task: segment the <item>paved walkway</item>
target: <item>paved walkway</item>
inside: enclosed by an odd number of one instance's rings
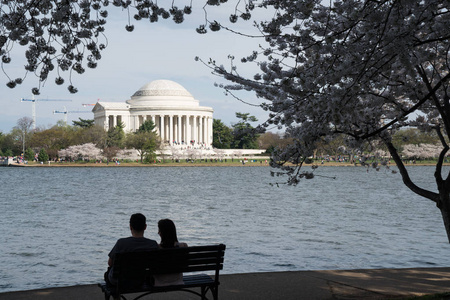
[[[355,270],[301,271],[291,272],[256,273],[221,275],[221,285],[219,289],[219,300],[232,300],[237,299],[250,300],[281,299],[285,300],[296,299],[344,300],[359,299],[397,299],[428,294],[450,292],[450,268],[422,268],[418,269],[389,269]],[[104,299],[100,289],[95,285],[78,286],[16,292],[0,293],[0,300],[20,300],[24,299],[43,300],[77,300],[81,299],[92,300],[100,300]],[[172,292],[171,293],[157,294],[145,297],[143,299],[161,300],[180,299],[199,299],[194,295],[188,293]]]

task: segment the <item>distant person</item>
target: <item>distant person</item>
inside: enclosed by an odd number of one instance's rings
[[[114,286],[116,282],[112,276],[113,272],[112,268],[115,256],[116,253],[129,252],[150,250],[159,248],[156,241],[144,237],[144,231],[147,229],[146,218],[142,213],[136,213],[131,216],[130,220],[130,224],[131,236],[126,238],[120,238],[116,243],[112,249],[109,254],[108,266],[108,270],[105,274],[105,281],[109,284]]]
[[[168,248],[188,247],[187,243],[182,243],[178,242],[175,224],[172,220],[168,219],[163,219],[158,222],[158,233],[161,237],[161,241],[159,247],[163,249]],[[154,285],[158,286],[177,285],[184,284],[183,279],[183,273],[175,273],[173,274],[162,274],[154,276]]]

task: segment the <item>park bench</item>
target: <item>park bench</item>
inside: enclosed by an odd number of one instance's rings
[[[108,300],[112,296],[127,300],[122,294],[140,293],[134,300],[139,299],[149,294],[174,291],[186,291],[197,295],[206,300],[206,294],[210,290],[214,299],[218,300],[219,270],[223,269],[224,254],[226,246],[222,244],[217,245],[201,246],[162,249],[158,249],[141,252],[116,253],[113,265],[113,276],[117,281],[117,285],[113,286],[101,282],[99,285],[105,295],[105,299]],[[153,275],[164,274],[170,274],[172,273],[183,273],[184,285],[157,286],[153,286]],[[214,277],[200,272],[204,271],[214,271]],[[196,288],[200,288],[200,293],[194,289]]]

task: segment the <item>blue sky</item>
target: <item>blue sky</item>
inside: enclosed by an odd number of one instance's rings
[[[72,102],[58,102],[48,101],[36,102],[36,122],[38,127],[48,128],[64,118],[64,114],[54,114],[53,110],[88,111],[84,113],[69,113],[67,117],[68,125],[79,118],[93,119],[93,114],[89,112],[92,107],[82,107],[83,103],[94,103],[98,100],[110,102],[123,102],[129,99],[140,87],[153,80],[166,79],[178,82],[200,101],[200,106],[208,106],[214,108],[214,118],[222,120],[225,124],[230,125],[236,121],[235,112],[249,112],[261,121],[267,119],[267,113],[257,107],[246,105],[229,96],[224,95],[223,90],[214,86],[215,82],[225,82],[220,78],[211,74],[210,70],[200,62],[193,60],[197,56],[207,61],[211,58],[227,66],[229,53],[238,59],[251,54],[263,40],[259,38],[246,38],[223,30],[202,35],[196,33],[195,29],[202,21],[204,17],[201,7],[194,7],[192,15],[182,24],[176,24],[168,20],[152,24],[147,21],[134,21],[135,29],[131,34],[124,29],[127,22],[127,14],[112,6],[108,10],[110,14],[106,26],[106,35],[108,39],[108,47],[104,51],[96,69],[87,69],[83,75],[77,75],[72,78],[73,85],[78,88],[78,93],[70,94],[67,89],[67,85],[57,86],[54,82],[55,74],[50,76],[37,99],[70,99]],[[21,102],[20,98],[32,98],[31,88],[38,85],[37,77],[29,73],[23,84],[13,89],[7,87],[8,78],[0,72],[0,131],[7,133],[17,124],[17,120],[23,117],[32,117],[32,102]],[[23,56],[24,47],[14,46],[12,58],[14,62],[4,67],[11,79],[23,76],[25,60]],[[224,6],[207,10],[211,19],[227,20],[232,8]],[[256,33],[252,26],[252,21],[240,21],[233,27],[246,33]],[[256,104],[261,103],[253,94],[247,94],[244,100]],[[243,66],[240,71],[249,75],[256,73],[247,66]],[[66,73],[64,77],[68,83],[68,77]]]

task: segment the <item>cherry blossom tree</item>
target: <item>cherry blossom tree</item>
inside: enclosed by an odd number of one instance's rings
[[[66,148],[59,151],[58,152],[59,157],[67,159],[69,158],[72,160],[76,160],[79,158],[88,160],[93,159],[100,159],[102,158],[101,154],[101,150],[98,148],[92,143],[86,143],[86,144],[70,146]]]
[[[214,149],[214,152],[216,156],[220,159],[224,159],[225,155],[225,151],[222,149]]]
[[[450,127],[450,99],[449,95],[450,65],[450,2],[438,0],[367,0],[363,1],[351,0],[327,1],[311,0],[262,0],[262,7],[272,7],[277,10],[273,18],[256,25],[264,35],[266,43],[249,55],[241,59],[241,63],[254,63],[260,70],[255,74],[240,74],[234,57],[230,57],[230,65],[226,67],[213,61],[204,64],[212,68],[213,72],[229,81],[223,88],[235,97],[242,97],[239,91],[252,91],[262,100],[262,108],[271,112],[269,120],[262,126],[276,125],[286,130],[286,136],[294,139],[289,146],[274,152],[272,165],[288,176],[288,184],[297,184],[310,173],[300,169],[306,159],[313,154],[318,141],[323,137],[344,133],[348,147],[357,148],[364,141],[379,140],[383,142],[398,167],[404,183],[410,190],[435,203],[441,212],[448,237],[450,242],[450,176],[443,173],[443,161],[449,149]],[[441,147],[434,174],[438,191],[420,187],[411,179],[392,141],[392,135],[398,130],[406,126],[415,127],[427,131],[436,131]]]
[[[440,145],[428,144],[422,144],[418,145],[414,144],[408,144],[404,146],[403,145],[403,150],[401,153],[407,158],[417,158],[421,159],[434,158],[438,158],[440,154],[442,151],[442,146]]]
[[[183,155],[183,151],[180,148],[171,146],[170,149],[172,154],[172,158],[175,160],[179,160],[181,159]]]

